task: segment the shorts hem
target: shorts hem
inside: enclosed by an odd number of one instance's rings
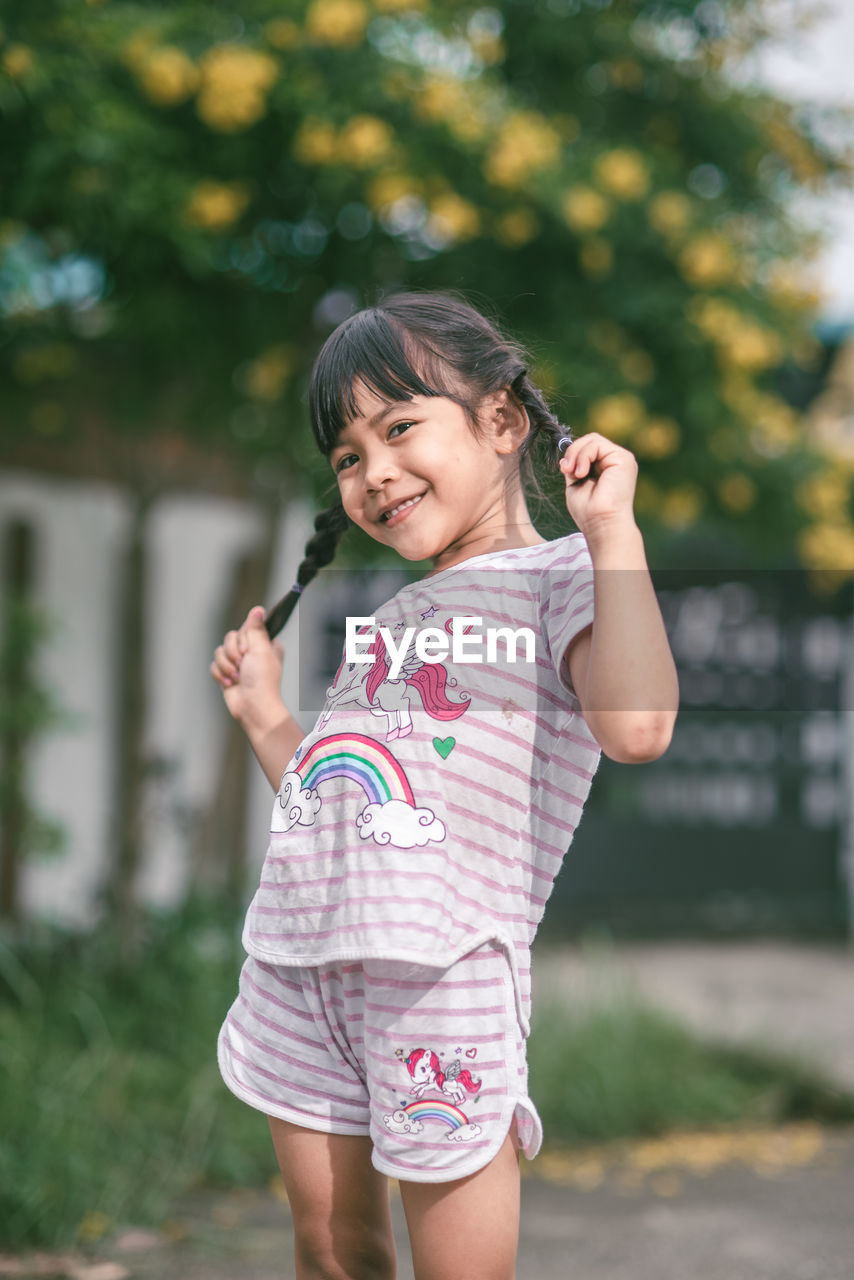
[[[220,1073],[224,1083],[231,1093],[241,1101],[255,1110],[269,1117],[280,1119],[306,1129],[318,1132],[350,1136],[370,1137],[370,1126],[368,1122],[361,1126],[314,1115],[309,1117],[305,1113],[278,1103],[271,1099],[261,1099],[240,1084],[227,1066],[224,1056],[221,1051],[218,1055]]]

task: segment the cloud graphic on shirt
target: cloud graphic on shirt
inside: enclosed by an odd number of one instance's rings
[[[405,1110],[400,1109],[383,1116],[384,1123],[391,1132],[400,1134],[405,1133],[419,1134],[425,1127],[421,1121],[410,1117]]]
[[[474,1123],[469,1123],[451,1132],[446,1135],[447,1141],[452,1142],[468,1142],[478,1137],[482,1131],[480,1126]]]
[[[373,803],[366,806],[356,821],[362,839],[373,838],[376,843],[406,849],[423,846],[432,841],[441,842],[445,837],[445,826],[429,808],[415,808],[404,801],[392,799],[383,804]]]
[[[284,832],[289,830],[296,824],[311,826],[321,805],[321,800],[316,791],[302,786],[302,779],[297,772],[285,772],[281,782],[277,802],[274,806],[271,830],[275,832]]]

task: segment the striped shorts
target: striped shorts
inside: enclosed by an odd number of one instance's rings
[[[485,1166],[499,1151],[515,1117],[520,1148],[532,1160],[543,1138],[540,1120],[527,1094],[525,1043],[518,1026],[512,978],[504,952],[487,943],[444,970],[392,960],[365,960],[302,968],[280,967],[248,958],[241,972],[239,994],[219,1034],[218,1053],[222,1078],[235,1095],[262,1112],[320,1132],[371,1136],[373,1147],[372,1162],[379,1171],[401,1180],[438,1183],[468,1176]]]

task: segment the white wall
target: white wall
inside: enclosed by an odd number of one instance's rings
[[[39,810],[63,826],[68,841],[63,855],[29,859],[22,879],[22,903],[25,914],[81,926],[93,920],[109,857],[115,726],[112,702],[116,676],[116,606],[119,572],[130,523],[130,507],[120,491],[103,484],[72,482],[19,473],[0,475],[0,529],[16,517],[27,520],[36,530],[36,603],[55,623],[53,637],[40,654],[40,674],[72,717],[72,724],[49,733],[33,753],[30,786]],[[170,765],[167,782],[151,786],[140,894],[146,902],[166,905],[180,899],[186,887],[190,841],[181,816],[206,807],[228,722],[221,696],[207,669],[218,638],[233,560],[253,546],[262,532],[257,513],[245,503],[189,494],[165,499],[151,513],[149,529],[148,673],[149,701],[145,749]],[[274,559],[274,596],[290,584],[310,528],[308,513],[296,509],[281,521]],[[263,858],[272,794],[259,769],[253,781],[249,838],[258,866]],[[285,631],[289,662],[284,687],[287,696],[295,691],[298,633],[294,620]]]

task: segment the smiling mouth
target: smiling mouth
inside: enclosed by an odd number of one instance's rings
[[[383,514],[380,518],[381,522],[389,522],[399,516],[405,511],[414,506],[419,502],[424,495],[419,495],[413,498],[408,499],[400,503],[389,511]]]

